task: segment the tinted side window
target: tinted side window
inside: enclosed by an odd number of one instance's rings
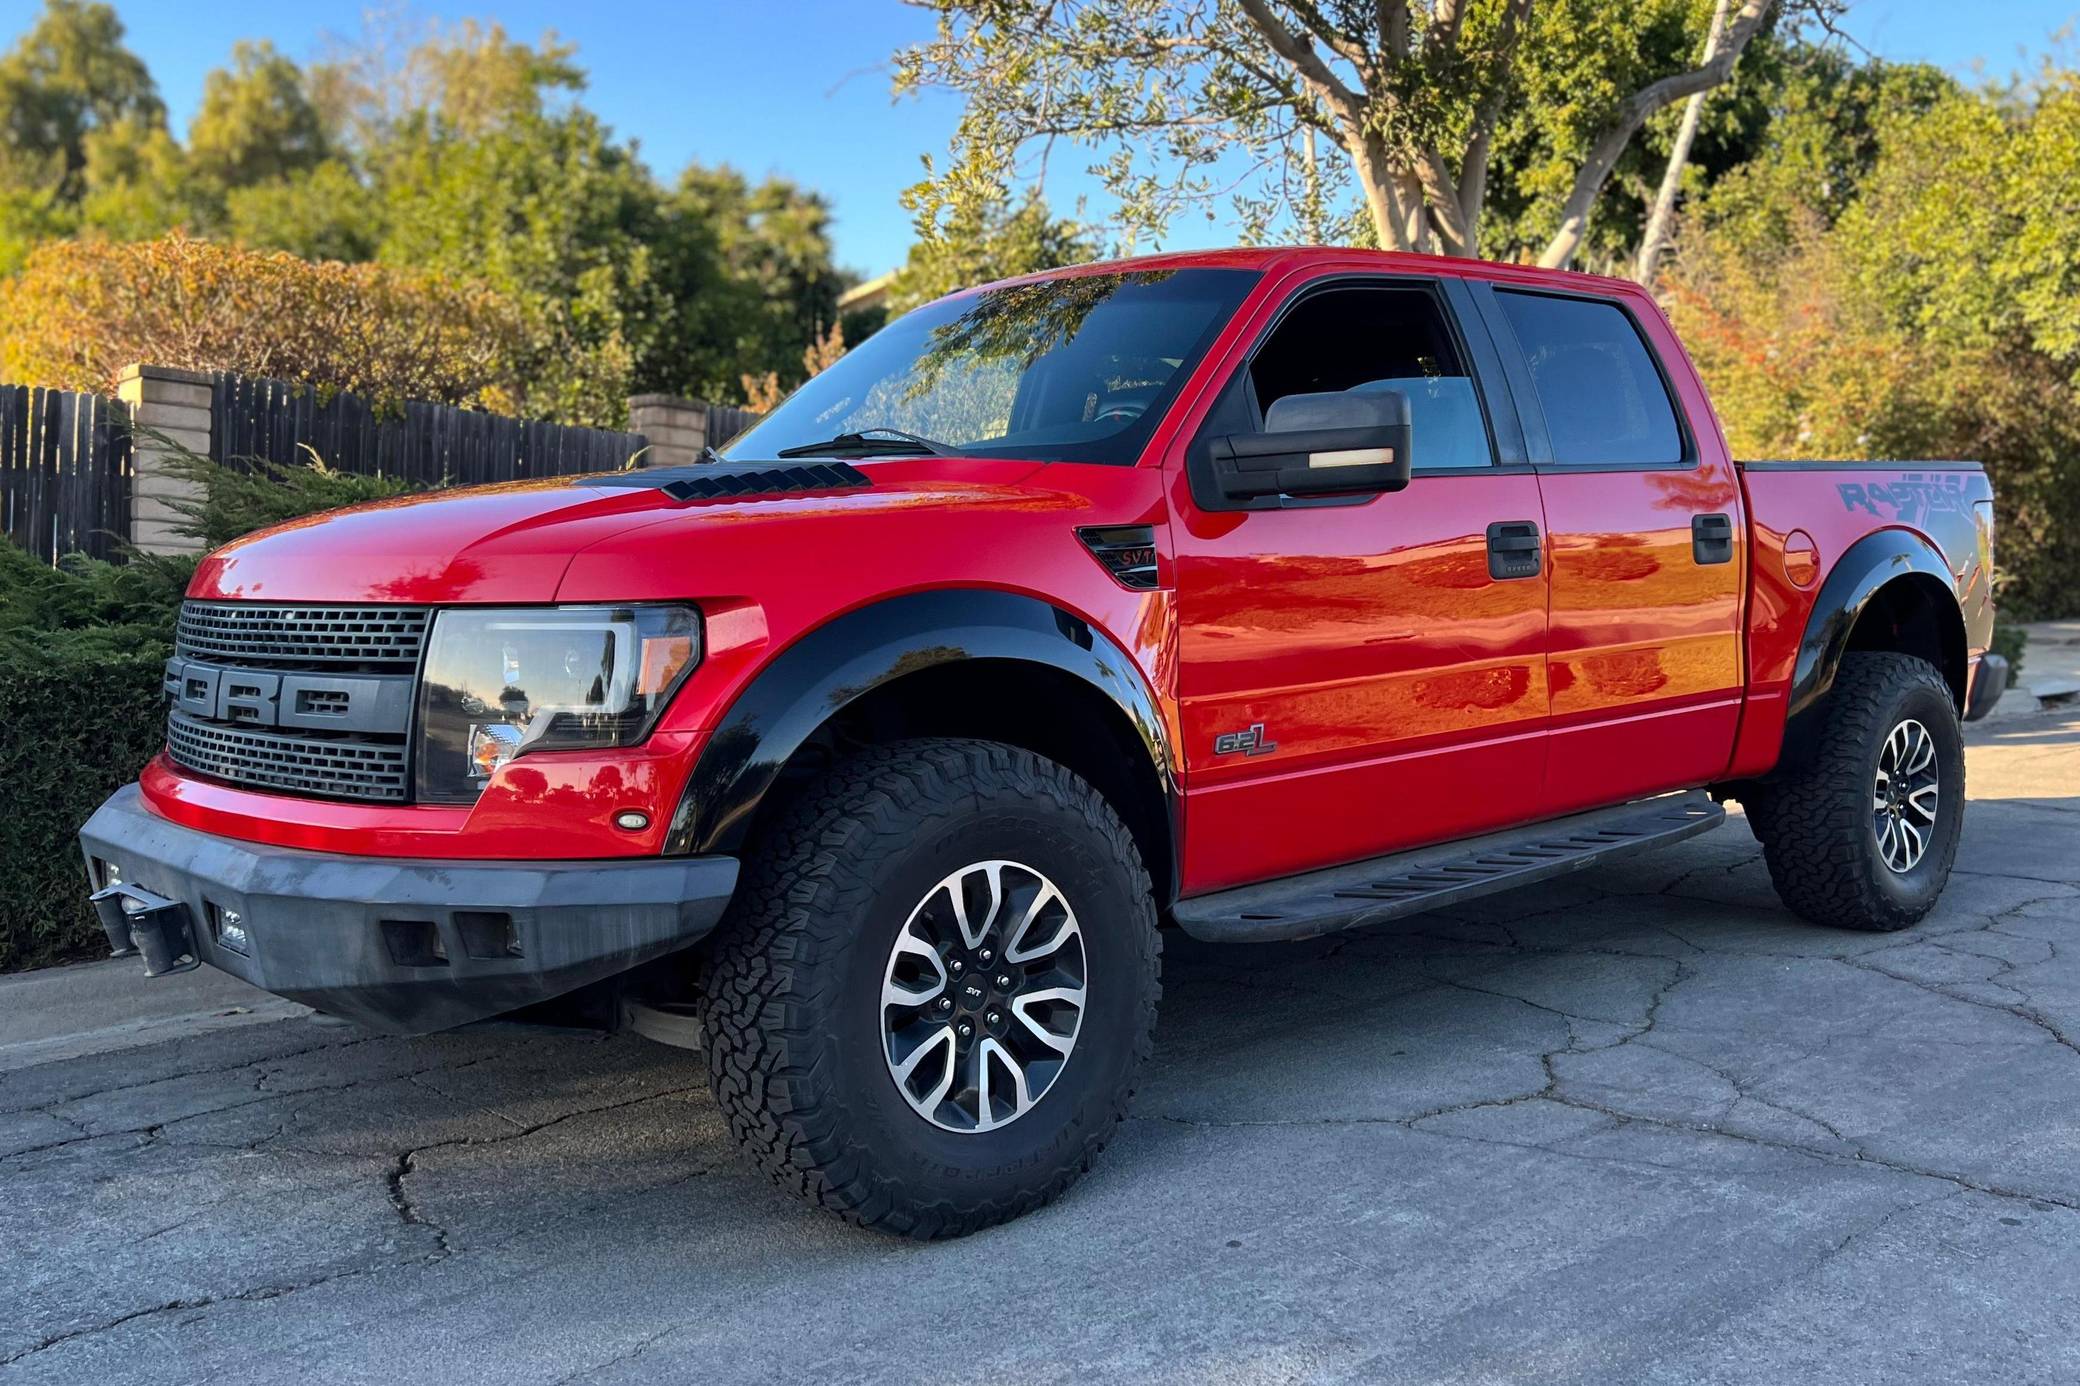
[[[1527,362],[1546,424],[1555,461],[1561,465],[1676,464],[1684,458],[1681,433],[1663,379],[1630,317],[1616,305],[1588,300],[1497,290],[1495,297],[1512,327]]]
[[[1355,393],[1397,390],[1410,400],[1412,466],[1417,473],[1491,466],[1494,459],[1481,401],[1434,296],[1418,289],[1361,286],[1318,291],[1297,305],[1257,353],[1247,372],[1260,411],[1289,394],[1341,391]]]

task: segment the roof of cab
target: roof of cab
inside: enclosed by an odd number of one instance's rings
[[[1377,266],[1380,271],[1407,274],[1491,277],[1519,283],[1540,283],[1610,293],[1614,288],[1635,291],[1640,287],[1631,281],[1580,272],[1466,258],[1326,245],[1241,247],[1172,252],[1086,263],[1051,269],[976,286],[982,288],[1098,273],[1195,268],[1227,268],[1264,272],[1326,264],[1347,265],[1355,261]]]

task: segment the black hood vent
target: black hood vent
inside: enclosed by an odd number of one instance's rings
[[[736,464],[710,463],[587,474],[576,479],[581,485],[655,488],[680,501],[760,497],[814,491],[864,488],[872,485],[867,475],[847,462],[833,461],[806,463]]]

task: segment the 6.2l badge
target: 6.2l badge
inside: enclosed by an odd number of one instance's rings
[[[1216,735],[1213,752],[1217,757],[1240,752],[1248,757],[1277,750],[1277,744],[1266,737],[1264,724],[1259,721],[1245,730]]]

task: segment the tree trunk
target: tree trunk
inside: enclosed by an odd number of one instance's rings
[[[1655,281],[1660,257],[1665,246],[1682,177],[1699,123],[1707,92],[1699,91],[1688,98],[1665,171],[1640,246],[1635,271],[1636,280],[1651,290]],[[1728,0],[1717,0],[1703,54],[1703,61],[1708,65],[1716,53],[1726,25]]]
[[[1409,248],[1409,213],[1398,190],[1396,176],[1382,141],[1372,136],[1354,134],[1348,137],[1346,148],[1351,155],[1355,175],[1364,192],[1380,247],[1386,250],[1405,250]]]

